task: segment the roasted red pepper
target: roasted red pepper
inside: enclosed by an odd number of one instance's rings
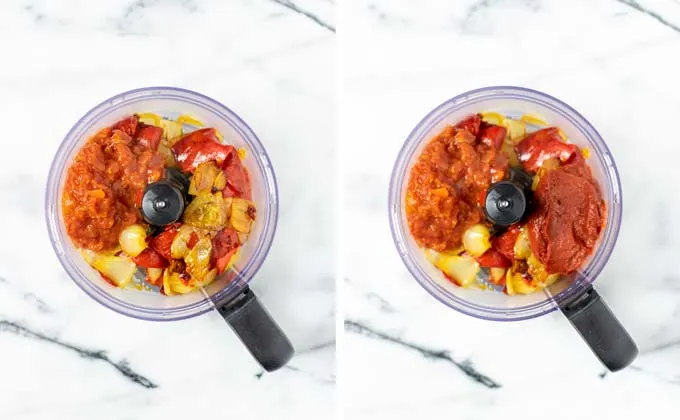
[[[157,150],[161,140],[163,132],[162,128],[154,126],[143,124],[139,124],[136,135],[137,142],[145,147],[155,151]]]
[[[477,260],[481,267],[485,267],[492,268],[496,267],[501,268],[507,268],[512,265],[511,261],[498,251],[492,248],[485,252],[482,256],[478,257]]]
[[[225,269],[229,261],[239,248],[240,244],[237,232],[231,228],[226,228],[217,233],[217,234],[212,240],[213,249],[211,257],[212,261],[217,269],[217,273],[222,273]]]
[[[510,261],[514,261],[514,246],[516,242],[521,230],[518,225],[514,225],[509,228],[502,234],[493,239],[492,244],[492,249],[497,251]]]
[[[565,143],[559,134],[559,129],[555,127],[549,127],[533,133],[528,136],[517,145],[518,158],[526,171],[532,172],[536,172],[546,160],[553,158],[557,158],[563,163],[568,161],[574,154],[579,152],[577,145]]]
[[[232,157],[238,159],[238,155],[234,146],[221,144],[213,128],[205,128],[187,134],[172,147],[172,151],[181,171],[186,172],[193,172],[199,164],[210,161],[214,161],[220,167],[228,158]]]
[[[193,248],[199,240],[199,238],[196,232],[192,232],[187,242],[187,246],[189,249],[193,249]]]
[[[491,124],[483,123],[481,126],[478,137],[480,141],[488,146],[496,149],[500,149],[502,145],[507,133],[507,128],[500,126]]]
[[[462,129],[466,130],[476,137],[478,134],[480,129],[480,125],[482,121],[479,113],[474,115],[470,116],[462,121],[455,125],[455,128]]]
[[[138,121],[137,116],[133,115],[131,116],[119,121],[112,126],[112,130],[120,130],[126,133],[128,136],[133,137],[137,130]]]
[[[149,242],[150,247],[157,251],[160,255],[168,260],[172,260],[171,253],[171,246],[174,239],[178,232],[179,226],[182,224],[174,224],[169,226],[162,232],[156,236],[152,238]]]
[[[246,169],[242,164],[238,154],[234,154],[225,161],[223,168],[226,180],[226,185],[223,191],[223,197],[236,197],[251,200],[252,196],[251,186],[248,173]]]
[[[159,253],[154,248],[148,247],[138,255],[132,259],[135,264],[140,267],[151,268],[164,268],[169,265],[168,260]]]

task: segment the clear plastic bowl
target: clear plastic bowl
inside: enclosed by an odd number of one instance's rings
[[[213,309],[216,303],[226,301],[237,294],[252,279],[265,259],[272,242],[276,226],[278,210],[277,184],[272,166],[264,148],[251,128],[231,110],[217,101],[192,91],[170,87],[147,87],[119,94],[101,103],[85,114],[67,134],[55,156],[49,172],[46,189],[45,209],[48,229],[53,247],[64,269],[81,289],[98,302],[119,313],[141,319],[160,321],[178,320],[199,315]],[[192,114],[208,126],[217,128],[225,136],[223,141],[248,150],[244,163],[249,171],[252,184],[253,200],[257,207],[258,218],[248,241],[242,248],[240,257],[232,270],[220,276],[202,292],[195,292],[185,295],[167,297],[156,292],[122,289],[114,287],[103,280],[97,272],[86,263],[66,233],[62,215],[61,200],[66,173],[74,157],[82,146],[95,132],[132,113],[151,112],[173,118],[184,113]]]
[[[580,293],[597,277],[607,262],[615,245],[621,223],[622,205],[622,192],[618,173],[612,155],[598,132],[582,115],[565,103],[544,93],[525,88],[506,86],[482,88],[467,92],[444,102],[424,117],[410,134],[398,155],[392,175],[389,194],[389,216],[393,237],[399,253],[408,269],[419,283],[431,294],[446,305],[463,313],[486,320],[512,321],[532,318],[546,314],[558,308],[559,303]],[[594,252],[577,273],[562,278],[548,290],[528,295],[509,296],[503,293],[457,287],[445,278],[442,273],[426,260],[422,249],[415,242],[410,234],[404,208],[406,188],[411,167],[428,141],[446,126],[457,123],[466,116],[483,111],[494,111],[517,118],[526,113],[538,114],[550,124],[560,127],[567,135],[570,142],[590,149],[592,155],[587,161],[600,185],[607,205],[606,227]]]

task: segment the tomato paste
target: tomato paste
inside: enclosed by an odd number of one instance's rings
[[[605,225],[606,207],[599,188],[583,158],[576,154],[574,161],[546,173],[541,179],[535,194],[537,206],[528,223],[531,248],[548,272],[565,274],[577,270],[591,253]]]

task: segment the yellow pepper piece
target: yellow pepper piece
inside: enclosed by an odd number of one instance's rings
[[[177,119],[176,121],[181,124],[185,124],[194,126],[199,127],[204,127],[205,125],[203,122],[192,116],[188,114],[181,114]]]
[[[141,122],[145,124],[160,127],[162,118],[160,115],[153,113],[138,113],[140,114],[136,114],[139,120],[139,122]]]
[[[521,116],[520,120],[528,124],[540,126],[547,126],[548,124],[547,122],[540,117],[534,114],[525,114]]]
[[[495,112],[482,112],[481,115],[483,121],[488,123],[491,124],[497,125],[501,125],[505,119],[504,116],[499,113]]]

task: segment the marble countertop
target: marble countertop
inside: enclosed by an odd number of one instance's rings
[[[0,419],[154,419],[250,416],[259,419],[326,418],[334,411],[335,372],[334,206],[328,199],[328,186],[334,182],[335,147],[332,134],[319,138],[319,133],[334,133],[334,16],[332,0],[287,1],[283,0],[111,0],[98,2],[29,0],[0,3],[0,113],[6,121],[0,143],[0,190],[4,198],[0,251]],[[118,92],[149,85],[175,85],[201,92],[226,104],[247,121],[265,145],[276,170],[281,203],[278,230],[269,256],[251,285],[294,343],[298,353],[287,367],[273,374],[265,374],[216,312],[188,320],[168,323],[145,322],[121,316],[94,302],[76,287],[59,264],[50,245],[43,216],[44,185],[52,157],[69,128],[91,107]]]
[[[341,2],[342,119],[344,188],[344,241],[353,244],[344,251],[343,309],[345,314],[341,383],[348,419],[486,419],[509,418],[538,419],[676,417],[680,403],[680,271],[676,264],[680,250],[677,184],[680,174],[677,158],[680,148],[674,124],[680,114],[680,60],[680,5],[677,1],[585,0],[434,1],[376,0]],[[617,247],[595,286],[637,342],[641,353],[630,368],[615,374],[607,372],[560,313],[528,321],[509,323],[481,321],[456,312],[436,301],[409,275],[393,244],[387,217],[387,194],[391,170],[402,143],[421,118],[441,102],[467,90],[490,85],[520,85],[547,92],[575,107],[596,127],[610,147],[621,174],[624,193],[624,216]]]

